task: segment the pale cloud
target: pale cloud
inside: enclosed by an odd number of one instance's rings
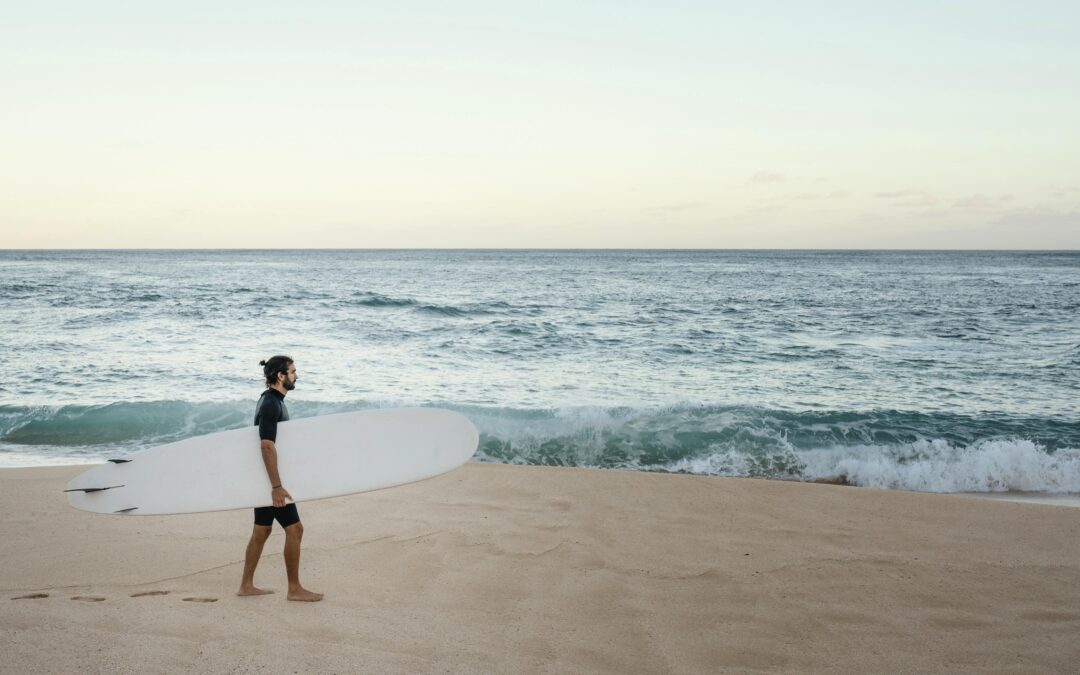
[[[756,184],[773,184],[786,182],[788,179],[786,174],[780,172],[770,171],[758,171],[749,178],[749,182]]]
[[[947,209],[935,208],[927,208],[912,212],[912,215],[919,218],[928,219],[941,219],[952,215],[951,211]]]
[[[876,198],[889,199],[906,199],[916,197],[923,197],[927,195],[927,191],[920,189],[902,189],[904,190],[888,191],[875,193],[872,195]]]
[[[747,213],[752,214],[756,214],[777,212],[786,209],[788,205],[787,202],[779,201],[773,201],[747,210]]]
[[[830,200],[843,199],[848,197],[848,193],[840,191],[835,191],[827,193],[805,193],[793,195],[791,199],[798,200],[815,200],[819,199]]]
[[[1080,210],[1063,211],[1044,207],[1018,209],[1002,215],[991,223],[1002,225],[1043,228],[1070,228],[1080,234]]]
[[[665,212],[678,212],[699,209],[705,206],[705,204],[700,202],[687,202],[651,207],[649,207],[645,210],[652,213]]]
[[[931,195],[923,195],[895,202],[893,206],[897,208],[914,209],[925,209],[937,207],[940,203],[938,199]]]
[[[923,210],[933,209],[939,206],[940,202],[938,198],[924,189],[902,189],[898,190],[874,193],[873,197],[892,201],[888,208]]]
[[[978,194],[959,200],[954,203],[954,207],[978,211],[986,211],[995,209],[1005,205],[1012,200],[1012,195],[989,196],[981,194]]]
[[[1013,210],[989,221],[979,229],[987,237],[1006,246],[1025,249],[1063,249],[1080,250],[1080,210],[1061,210],[1050,207],[1038,207]]]
[[[1067,197],[1080,192],[1080,186],[1055,185],[1051,185],[1046,188],[1047,192],[1053,197],[1058,199]]]

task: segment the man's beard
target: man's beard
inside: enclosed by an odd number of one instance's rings
[[[285,378],[282,383],[283,386],[286,391],[290,391],[295,389],[295,382],[291,381],[287,378]]]

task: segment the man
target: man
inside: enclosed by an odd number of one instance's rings
[[[257,588],[252,580],[265,543],[271,532],[275,518],[285,530],[284,556],[288,580],[288,601],[320,601],[324,595],[309,591],[300,584],[299,577],[300,552],[303,529],[296,506],[279,476],[277,463],[276,436],[278,422],[288,420],[289,416],[284,401],[287,392],[294,389],[298,378],[293,360],[289,356],[277,355],[259,363],[263,366],[267,388],[258,401],[255,423],[259,428],[262,456],[270,482],[272,506],[255,508],[254,529],[246,551],[244,571],[238,595],[244,596],[268,594],[274,592]]]

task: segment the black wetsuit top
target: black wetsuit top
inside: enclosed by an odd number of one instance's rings
[[[285,396],[274,389],[268,387],[260,397],[256,409],[256,414],[254,422],[259,428],[260,440],[276,441],[277,423],[289,420],[289,413],[284,401]]]
[[[260,397],[256,409],[256,414],[254,422],[259,428],[260,440],[276,441],[276,435],[278,422],[289,420],[289,414],[284,401],[285,396],[273,389],[267,388]],[[275,518],[284,529],[300,521],[297,508],[295,503],[288,503],[282,507],[265,506],[254,508],[254,521],[257,526],[272,526]]]

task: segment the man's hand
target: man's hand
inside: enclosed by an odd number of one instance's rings
[[[272,503],[274,507],[283,507],[286,503],[286,499],[291,500],[293,499],[287,490],[280,486],[272,489]]]

